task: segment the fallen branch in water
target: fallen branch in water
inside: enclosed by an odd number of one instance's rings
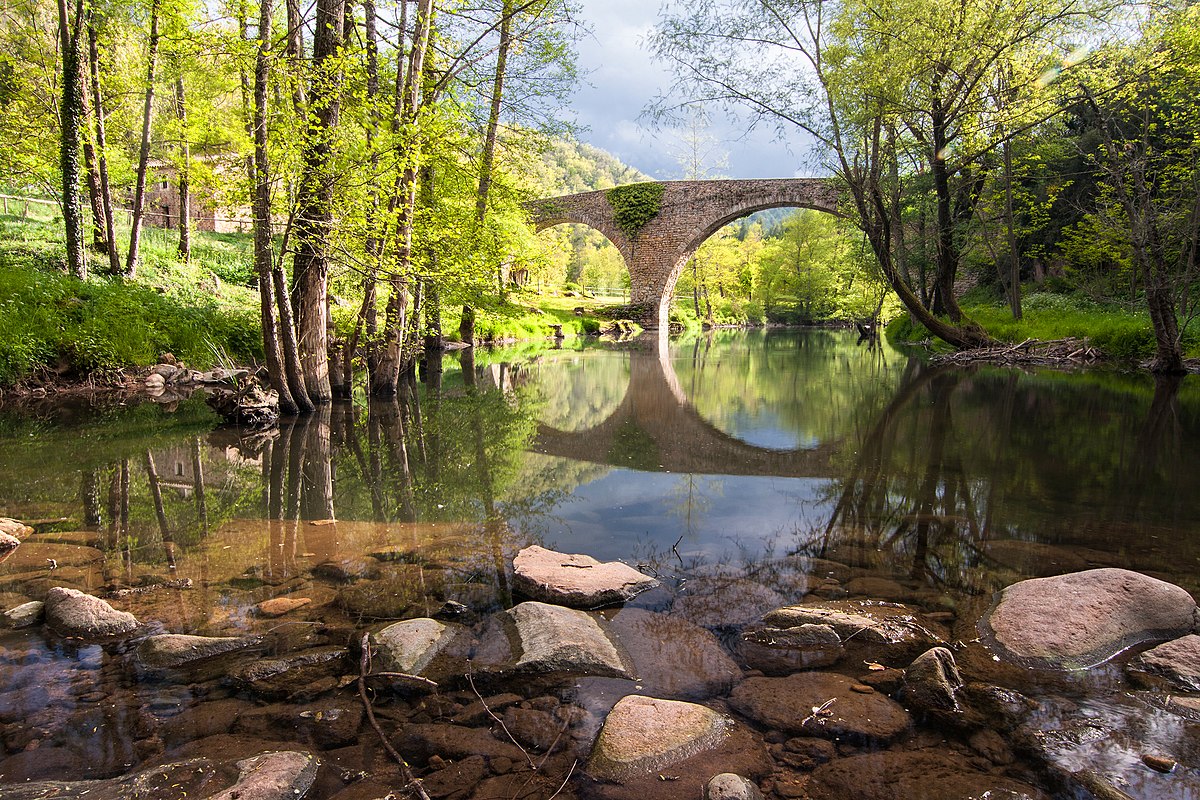
[[[358,692],[370,724],[378,735],[386,751],[399,765],[406,784],[405,791],[410,790],[421,800],[431,800],[419,779],[415,777],[409,764],[399,752],[394,748],[379,724],[374,712],[367,691],[366,681],[370,667],[371,653],[369,635],[364,632],[361,643],[360,671],[358,681]]]

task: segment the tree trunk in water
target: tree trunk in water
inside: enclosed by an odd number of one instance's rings
[[[252,130],[255,145],[253,159],[254,190],[253,207],[254,256],[260,298],[260,310],[265,354],[270,384],[278,394],[281,412],[289,415],[312,407],[305,396],[299,398],[291,391],[281,345],[281,324],[276,321],[274,282],[275,270],[271,220],[270,169],[268,152],[267,105],[271,40],[270,32],[273,13],[272,0],[260,0],[259,38],[255,64]]]
[[[191,199],[190,194],[190,147],[187,126],[187,112],[185,88],[182,76],[176,78],[175,85],[175,108],[181,131],[179,177],[178,183],[179,203],[179,228],[180,232],[177,252],[180,260],[187,263],[190,258]]]
[[[158,16],[160,8],[160,0],[153,0],[151,8],[149,49],[147,59],[147,68],[141,139],[132,214],[130,240],[125,269],[126,276],[133,277],[136,273],[141,230],[143,219],[143,211],[150,145],[151,125],[155,87],[155,79],[159,42]]]
[[[316,8],[316,31],[313,44],[313,80],[309,94],[310,112],[303,158],[305,171],[297,201],[296,248],[293,264],[297,301],[297,333],[303,377],[309,397],[317,405],[333,399],[329,371],[329,335],[327,321],[329,254],[329,238],[333,223],[333,186],[335,178],[331,170],[332,148],[340,110],[341,70],[336,58],[342,42],[345,0],[318,0]]]
[[[82,0],[76,0],[73,19],[64,0],[58,0],[60,45],[62,54],[62,75],[60,161],[62,180],[62,203],[69,273],[81,279],[86,278],[87,268],[84,243],[84,217],[79,191],[80,169],[79,156],[83,118],[82,88],[80,78],[80,43],[83,26],[84,8]]]
[[[101,201],[110,273],[116,275],[120,273],[120,256],[115,234],[113,203],[107,163],[105,121],[100,84],[99,56],[97,38],[94,26],[89,22],[87,30],[95,128],[95,136]]]

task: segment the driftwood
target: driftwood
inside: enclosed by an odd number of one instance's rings
[[[1027,339],[1017,344],[966,350],[934,356],[931,360],[936,364],[946,364],[961,365],[985,363],[1007,366],[1070,366],[1096,363],[1103,358],[1102,354],[1085,339],[1075,338],[1045,341],[1034,339]]]

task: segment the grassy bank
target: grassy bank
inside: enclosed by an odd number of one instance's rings
[[[1097,304],[1084,296],[1044,292],[1030,294],[1024,298],[1022,320],[1014,320],[1007,306],[983,297],[967,296],[961,304],[964,313],[980,324],[994,337],[1002,341],[1018,343],[1027,339],[1052,340],[1074,337],[1086,338],[1109,358],[1130,363],[1153,357],[1155,345],[1154,332],[1147,313],[1142,310],[1132,310],[1118,306]],[[934,339],[923,326],[915,323],[906,315],[900,315],[887,328],[887,337],[894,343]],[[1184,352],[1189,357],[1200,356],[1200,335],[1190,329],[1184,336]]]
[[[62,225],[54,206],[33,204],[0,217],[0,387],[31,381],[114,378],[120,371],[149,367],[166,351],[195,368],[207,368],[227,358],[242,365],[261,361],[262,351],[257,292],[253,287],[250,235],[193,233],[192,258],[185,264],[177,259],[178,231],[145,228],[137,277],[129,280],[105,275],[108,260],[89,252],[89,279],[81,281],[66,275]],[[597,334],[607,323],[615,302],[597,298],[514,291],[506,300],[477,307],[476,338],[487,341],[535,340],[553,337],[558,327],[565,336]],[[348,336],[358,301],[334,304],[334,319],[339,335]],[[448,338],[458,338],[460,307],[449,306],[444,309],[443,330]],[[128,231],[118,230],[118,241],[128,242]]]

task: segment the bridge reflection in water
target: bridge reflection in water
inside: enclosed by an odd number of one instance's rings
[[[775,476],[797,478],[828,478],[836,476],[830,461],[840,442],[823,442],[812,448],[781,450],[754,445],[725,433],[703,417],[688,398],[673,367],[666,331],[653,331],[634,341],[629,351],[629,383],[622,402],[603,422],[585,430],[565,431],[540,422],[531,449],[541,454],[645,471],[689,474]]]

